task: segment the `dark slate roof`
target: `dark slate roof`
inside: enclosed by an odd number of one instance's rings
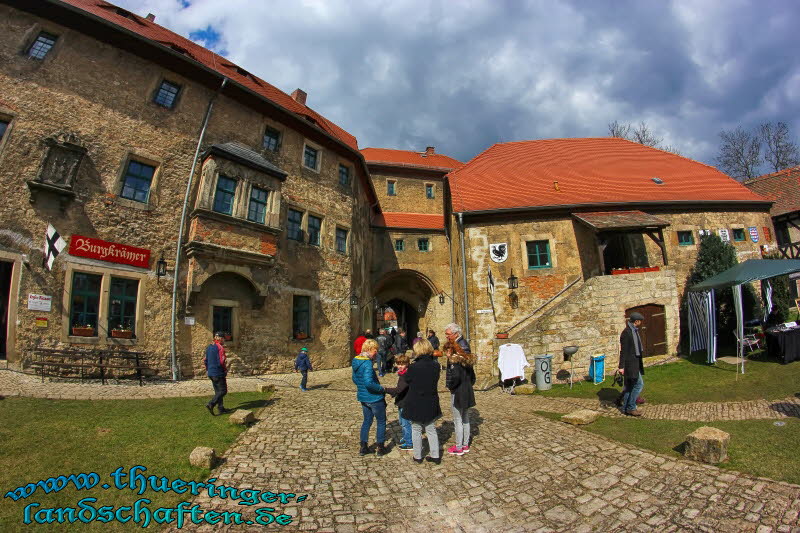
[[[206,151],[203,158],[204,160],[210,155],[217,155],[226,159],[274,176],[282,180],[286,179],[288,173],[271,163],[258,153],[239,144],[231,142],[220,144],[214,144]]]
[[[614,212],[603,212],[573,213],[573,217],[599,231],[617,229],[615,230],[655,227],[667,227],[669,223],[641,211],[618,211]]]

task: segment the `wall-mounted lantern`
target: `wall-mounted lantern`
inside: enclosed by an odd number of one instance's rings
[[[357,295],[353,292],[350,297],[350,305],[352,309],[358,309],[359,305],[359,300]]]
[[[166,276],[167,272],[167,262],[164,260],[163,251],[160,258],[156,264],[156,272],[157,280],[160,280],[160,277]]]
[[[513,270],[512,269],[511,274],[511,275],[508,279],[508,287],[511,291],[518,288],[518,278],[513,274]]]
[[[439,295],[439,301],[440,305],[444,305],[445,303],[445,296],[443,292],[442,291]]]

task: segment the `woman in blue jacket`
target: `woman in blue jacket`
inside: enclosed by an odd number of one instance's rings
[[[365,455],[369,453],[368,440],[373,418],[377,420],[376,438],[377,442],[377,455],[383,455],[387,453],[384,447],[386,420],[385,388],[380,384],[373,368],[373,360],[378,350],[378,343],[373,339],[368,339],[362,344],[361,353],[352,360],[352,379],[357,387],[357,400],[361,402],[364,420],[360,432],[360,455]]]

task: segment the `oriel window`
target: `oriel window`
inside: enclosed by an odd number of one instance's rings
[[[269,194],[267,190],[256,187],[252,187],[251,190],[248,212],[248,220],[262,224],[265,224],[266,215],[266,211]]]
[[[232,215],[233,210],[233,206],[237,183],[236,180],[220,175],[217,181],[213,206],[214,211],[225,214]]]

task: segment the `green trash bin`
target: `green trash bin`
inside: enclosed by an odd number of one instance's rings
[[[552,355],[537,355],[535,358],[535,381],[537,390],[550,390],[552,385],[551,380],[551,365]]]

